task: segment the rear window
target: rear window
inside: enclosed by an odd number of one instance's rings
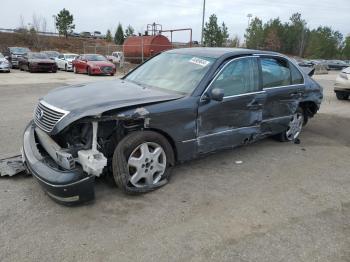
[[[298,84],[303,84],[304,82],[303,76],[302,75],[298,69],[291,63],[289,64],[290,66],[292,81],[292,83],[293,85]]]
[[[262,77],[263,79],[263,88],[277,87],[289,85],[291,84],[291,72],[288,65],[288,62],[285,60],[274,58],[261,58]]]

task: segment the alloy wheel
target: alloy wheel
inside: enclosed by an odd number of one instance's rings
[[[286,131],[286,135],[287,139],[291,141],[294,140],[300,135],[302,128],[304,120],[304,118],[303,113],[299,112],[298,112],[294,114],[293,117],[290,122],[288,130]]]
[[[130,155],[128,161],[128,167],[130,178],[130,182],[133,186],[138,187],[145,187],[154,185],[158,183],[161,179],[166,169],[166,155],[164,150],[161,146],[156,143],[150,142],[144,142],[136,148],[133,151]]]

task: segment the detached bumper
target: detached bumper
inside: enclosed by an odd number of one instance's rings
[[[24,133],[23,148],[23,157],[29,172],[37,179],[39,183],[51,198],[57,202],[67,205],[71,205],[85,202],[93,200],[95,195],[94,192],[94,176],[88,176],[83,172],[81,168],[76,168],[73,170],[63,170],[47,156],[41,154],[37,145],[34,128],[34,124],[31,122],[27,127]]]

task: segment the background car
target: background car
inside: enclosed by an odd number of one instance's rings
[[[50,58],[48,59],[55,60],[60,54],[60,53],[56,51],[42,51],[40,52],[45,54]]]
[[[337,78],[336,81],[334,90],[338,99],[341,100],[345,100],[349,99],[350,95],[350,67],[347,68],[342,70],[342,71]]]
[[[29,53],[19,59],[19,69],[22,71],[37,72],[51,72],[56,73],[57,71],[57,67],[56,63],[52,60],[44,53],[33,52],[29,52]]]
[[[124,59],[124,54],[123,52],[115,51],[117,52],[113,52],[112,55],[114,57],[115,57],[117,63],[123,63]]]
[[[343,62],[345,61],[337,60],[330,60],[328,61],[327,62],[328,68],[331,70],[340,70],[344,69],[348,67],[347,63]]]
[[[101,55],[97,54],[86,54],[84,55],[79,56],[74,60],[73,61],[73,71],[76,73],[86,73],[89,75],[109,75],[113,76],[116,72],[116,68],[114,64],[107,60],[107,58]]]
[[[10,72],[10,64],[8,60],[6,59],[2,53],[0,53],[0,72]]]
[[[30,52],[30,49],[25,47],[8,47],[5,52],[4,54],[8,61],[9,61],[12,68],[18,68],[18,62],[19,58],[23,56],[27,53]]]
[[[73,65],[72,63],[74,59],[80,55],[76,54],[72,54],[66,53],[68,54],[61,54],[56,58],[55,59],[56,65],[57,63],[58,70],[73,71]]]

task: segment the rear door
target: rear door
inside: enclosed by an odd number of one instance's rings
[[[263,112],[262,128],[262,132],[268,134],[275,134],[285,131],[301,100],[305,90],[304,78],[298,69],[289,61],[283,57],[273,56],[260,56],[260,62],[263,90],[267,93],[266,101]]]
[[[224,90],[224,99],[220,102],[211,100],[207,101],[202,99],[198,111],[198,122],[197,127],[198,145],[199,153],[205,153],[224,148],[234,147],[251,141],[259,133],[259,126],[262,120],[262,112],[265,99],[265,93],[261,88],[260,84],[258,60],[257,57],[243,57],[234,59],[226,63],[211,83],[204,94],[210,94],[211,90],[215,88],[219,88]]]

